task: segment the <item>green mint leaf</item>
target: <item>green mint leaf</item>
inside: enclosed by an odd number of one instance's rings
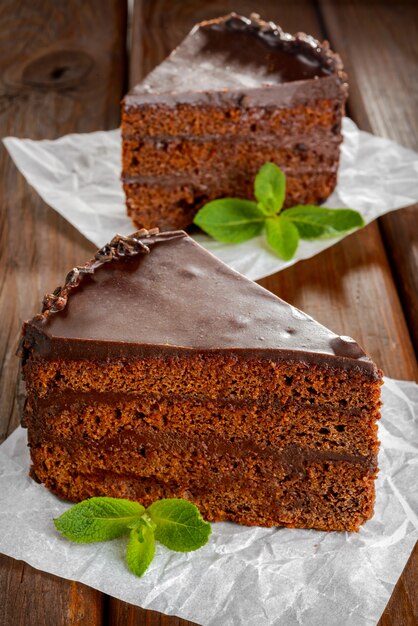
[[[286,190],[286,178],[284,173],[278,166],[271,162],[266,162],[261,168],[255,177],[254,190],[255,196],[259,203],[259,208],[267,215],[274,215],[278,213],[283,206]]]
[[[248,200],[233,198],[224,198],[212,201],[207,204],[199,210],[194,219],[194,223],[198,226],[205,232],[215,239],[227,243],[240,243],[248,240],[260,234],[263,228],[265,217],[262,211],[258,207],[256,203]]]
[[[75,505],[59,517],[54,520],[55,527],[69,540],[79,543],[99,542],[113,539],[129,532],[129,525],[133,523],[144,513],[145,509],[139,503],[121,499],[106,497],[94,497]]]
[[[297,205],[284,211],[282,215],[296,226],[302,239],[314,239],[338,236],[355,228],[363,227],[365,223],[360,213],[350,209],[332,209],[310,205]]]
[[[146,511],[156,525],[155,536],[157,540],[170,549],[176,551],[184,552],[196,550],[207,543],[211,530],[211,525],[203,520],[197,507],[188,501],[181,499],[163,499],[153,503]]]
[[[128,544],[126,554],[126,562],[131,572],[138,576],[142,576],[148,568],[154,558],[155,552],[155,539],[153,530],[143,521],[138,527],[131,530],[129,543]]]
[[[156,538],[170,549],[183,552],[195,550],[206,544],[211,531],[211,525],[203,520],[197,507],[183,499],[168,499],[157,501],[146,510],[139,503],[117,498],[95,497],[77,504],[54,521],[56,528],[67,538],[75,542],[84,543],[113,539],[130,532],[130,537],[126,553],[126,563],[131,572],[138,576],[142,576],[148,568],[155,555],[155,542]]]
[[[285,261],[290,260],[294,255],[297,249],[299,240],[299,235],[298,230],[292,222],[286,219],[285,212],[278,216],[266,219],[266,230],[267,242],[276,253]]]

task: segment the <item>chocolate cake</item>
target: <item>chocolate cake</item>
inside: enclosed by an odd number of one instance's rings
[[[181,231],[160,233],[141,231],[129,237],[118,236],[98,252],[92,261],[71,271],[62,286],[44,298],[43,312],[24,324],[21,347],[27,394],[25,416],[32,461],[32,475],[60,497],[73,501],[104,495],[138,500],[145,506],[162,497],[184,497],[195,503],[208,521],[230,520],[248,525],[306,527],[328,530],[355,530],[372,515],[378,450],[376,421],[379,417],[381,373],[354,340],[334,334],[308,316],[220,262]]]
[[[199,23],[175,51],[125,97],[122,107],[123,170],[122,175],[128,213],[137,227],[183,228],[190,224],[199,208],[212,199],[228,196],[253,198],[254,175],[267,160],[278,164],[287,174],[287,193],[285,206],[322,203],[335,188],[341,139],[341,124],[347,92],[346,78],[339,57],[330,50],[327,42],[321,43],[306,34],[289,35],[271,22],[264,22],[254,15],[249,19],[233,14],[224,17]]]

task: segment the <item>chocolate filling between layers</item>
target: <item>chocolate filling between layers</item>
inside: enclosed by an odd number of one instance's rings
[[[187,456],[191,456],[193,461],[201,455],[203,466],[217,465],[221,462],[249,462],[250,456],[253,463],[268,460],[273,462],[275,467],[282,466],[286,472],[304,473],[306,465],[317,462],[342,461],[362,466],[367,473],[373,474],[377,467],[377,457],[347,454],[340,452],[315,450],[292,445],[281,448],[263,447],[255,445],[251,439],[236,438],[232,441],[219,436],[204,436],[200,437],[169,432],[155,433],[150,427],[141,432],[126,431],[98,443],[81,439],[67,439],[60,437],[49,436],[45,438],[44,433],[34,430],[30,432],[29,441],[32,448],[44,444],[60,444],[72,455],[77,455],[83,448],[88,454],[93,468],[98,455],[102,458],[109,454],[117,459],[121,459],[123,452],[129,451],[129,463],[133,463],[136,455],[146,458],[149,453],[154,457],[164,456],[168,463],[172,454],[181,455],[184,463]],[[109,466],[115,466],[111,461]]]
[[[188,147],[191,144],[199,146],[209,143],[219,143],[226,142],[237,145],[244,144],[251,142],[252,145],[260,143],[264,147],[277,140],[270,134],[261,134],[257,132],[253,137],[247,135],[231,134],[207,134],[199,136],[195,136],[190,134],[181,134],[171,135],[167,134],[157,135],[144,135],[135,133],[124,135],[123,138],[128,142],[140,142],[154,146],[158,149],[164,148],[166,144],[175,144],[185,142]],[[318,145],[318,141],[309,134],[305,134],[280,137],[280,143],[276,143],[281,147],[292,148],[298,149],[299,144],[301,146],[300,151],[306,151],[309,149],[321,148],[325,154],[335,150],[341,142],[340,138],[334,132],[330,138],[329,128],[322,128],[322,139],[327,141],[327,144]]]
[[[218,184],[222,184],[223,177],[225,179],[225,183],[231,186],[231,176],[227,182],[228,175],[224,170],[217,173],[212,170],[206,174],[204,171],[196,173],[192,172],[180,172],[157,175],[142,175],[136,174],[123,176],[123,181],[125,185],[140,185],[162,187],[166,188],[175,187],[182,185],[208,190],[210,191],[212,179],[216,179]],[[299,167],[295,173],[295,167],[282,166],[283,172],[292,171],[292,176],[303,175],[312,175],[317,177],[323,173],[328,174],[332,174],[337,170],[338,164],[327,165],[319,172],[311,167]],[[238,176],[242,176],[242,172],[238,172]],[[255,167],[255,174],[259,168]]]
[[[30,397],[25,412],[28,429],[38,437],[91,440],[106,445],[108,438],[125,432],[127,436],[146,433],[151,429],[153,436],[159,432],[177,435],[186,433],[193,438],[218,436],[227,441],[239,441],[250,438],[258,448],[281,449],[285,446],[294,444],[301,448],[320,449],[346,453],[356,456],[369,456],[377,453],[376,429],[375,420],[379,418],[378,405],[372,410],[356,408],[343,408],[337,405],[325,404],[315,407],[308,401],[302,402],[290,398],[283,403],[267,394],[257,399],[249,397],[239,398],[220,396],[212,399],[202,394],[171,394],[157,398],[153,393],[80,392],[69,391],[51,393],[41,398]]]
[[[227,397],[223,395],[209,397],[202,393],[171,393],[165,396],[155,394],[145,391],[132,391],[128,393],[124,391],[79,391],[68,389],[59,390],[54,388],[51,395],[36,397],[31,400],[40,414],[46,410],[59,410],[65,408],[77,406],[86,407],[98,404],[113,407],[120,403],[132,402],[148,404],[157,403],[163,401],[175,406],[188,401],[197,407],[215,406],[221,410],[225,408],[251,409],[255,408],[259,411],[275,411],[279,412],[288,409],[289,406],[311,411],[318,408],[337,414],[355,416],[370,415],[370,410],[360,406],[342,406],[331,402],[314,405],[309,401],[289,397],[282,402],[279,397],[273,396],[267,392],[257,398],[250,396],[239,397],[235,396]]]

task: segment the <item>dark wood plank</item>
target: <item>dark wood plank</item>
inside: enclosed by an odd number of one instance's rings
[[[418,622],[418,544],[416,544],[414,549],[402,575],[397,583],[391,598],[377,626],[415,626]]]
[[[126,25],[126,3],[122,0],[74,0],[70,3],[44,0],[4,0],[0,5],[0,135],[28,136],[34,138],[52,138],[70,132],[83,132],[118,126],[119,121],[119,101],[124,89]],[[81,259],[89,257],[93,248],[75,229],[42,202],[35,192],[26,184],[1,145],[0,150],[0,282],[1,286],[0,305],[0,353],[2,413],[0,419],[0,441],[18,425],[18,360],[15,355],[22,321],[38,311],[43,293],[62,280],[62,276]],[[40,624],[50,625],[87,624],[94,626],[102,623],[103,607],[102,595],[90,588],[39,572],[22,563],[2,556],[0,560],[0,598],[1,624]]]
[[[0,22],[2,26],[0,56],[0,136],[12,135],[36,138],[52,138],[71,132],[84,132],[117,126],[119,122],[119,102],[124,90],[126,14],[126,4],[117,0],[92,0],[88,3],[76,0],[70,4],[62,2],[52,5],[47,0],[23,1],[18,12],[14,0],[0,3]],[[83,258],[88,258],[94,247],[70,225],[41,201],[16,170],[4,147],[0,145],[1,216],[0,229],[1,291],[0,312],[3,322],[0,331],[1,391],[3,404],[0,437],[4,438],[18,423],[14,387],[17,376],[18,360],[13,358],[22,320],[37,312],[43,293],[61,280],[66,271]]]
[[[416,87],[416,79],[418,64],[418,3],[411,0],[401,0],[395,2],[372,0],[349,0],[342,2],[333,2],[329,0],[321,0],[320,4],[327,35],[340,53],[350,78],[350,114],[362,129],[398,141],[401,145],[418,150],[418,93]],[[416,350],[418,350],[418,245],[417,206],[382,217],[379,222]]]
[[[95,626],[103,623],[102,594],[84,585],[62,579],[39,571],[22,562],[0,555],[1,578],[7,581],[6,593],[1,593],[0,608],[0,625],[5,626]]]
[[[416,377],[417,369],[409,333],[378,226],[374,223],[320,255],[260,282],[270,290],[309,313],[339,333],[355,336],[389,376],[410,379]],[[275,20],[286,30],[293,32],[302,30],[323,39],[324,33],[313,2],[298,0],[279,2],[264,0],[255,4],[249,0],[213,0],[203,3],[193,0],[172,1],[168,0],[136,0],[132,30],[133,35],[130,74],[130,85],[137,83],[177,45],[197,21],[221,15],[233,10],[248,15],[255,10],[267,19]],[[188,624],[183,619],[173,623],[172,618],[156,613],[150,618],[150,613],[110,598],[111,624],[115,626],[153,624]],[[395,601],[396,607],[403,606],[403,597]],[[410,578],[401,578],[401,584],[408,584]]]
[[[115,626],[119,625],[128,626],[195,626],[196,623],[173,616],[165,615],[155,611],[146,610],[132,605],[111,599],[109,606],[109,626]]]

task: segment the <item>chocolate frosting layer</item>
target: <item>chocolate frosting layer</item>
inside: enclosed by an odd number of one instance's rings
[[[167,232],[160,234],[141,231],[128,237],[116,237],[111,244],[103,247],[89,263],[70,272],[64,286],[45,298],[43,312],[24,325],[22,343],[24,359],[30,351],[48,358],[93,358],[142,357],[150,354],[165,355],[213,352],[276,360],[290,359],[339,368],[360,370],[377,379],[381,377],[375,365],[352,338],[338,336],[302,312],[230,268],[200,246],[183,231]]]
[[[327,42],[321,43],[302,32],[293,36],[284,32],[275,23],[262,21],[256,14],[249,19],[232,13],[225,17],[203,22],[195,26],[177,49],[126,96],[124,103],[126,107],[155,102],[171,105],[196,102],[219,105],[232,99],[240,106],[280,106],[283,101],[302,101],[308,98],[335,97],[340,93],[345,95],[345,79],[340,58],[330,50]]]

